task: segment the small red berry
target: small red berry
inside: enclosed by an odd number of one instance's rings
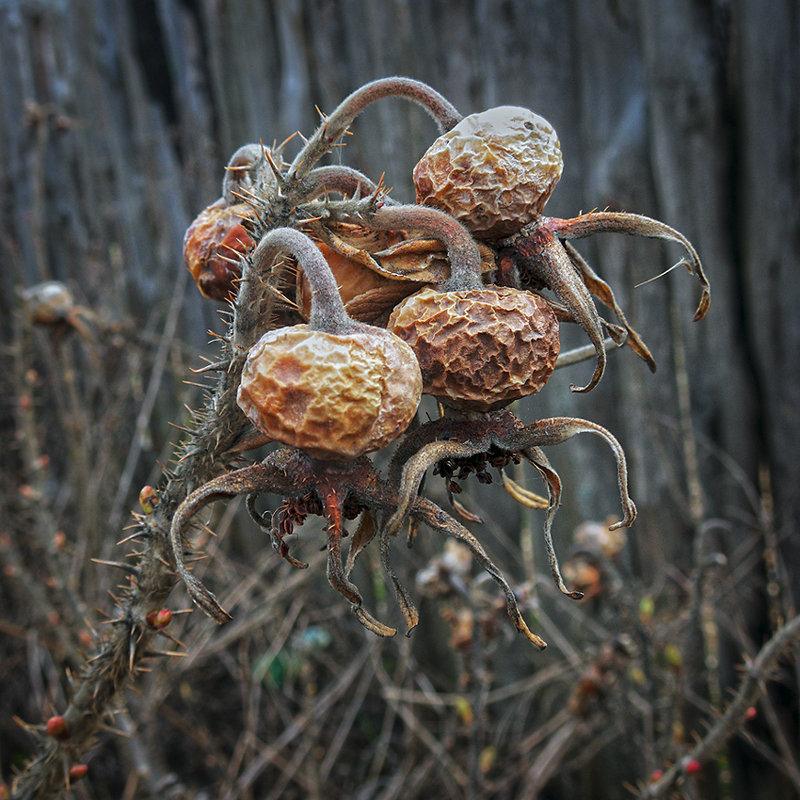
[[[656,769],[651,773],[650,780],[651,783],[655,783],[663,777],[663,771],[660,769]]]
[[[80,780],[85,777],[88,772],[88,766],[84,764],[78,764],[71,767],[69,771],[69,777],[70,783],[74,783]]]
[[[746,721],[750,721],[754,719],[758,714],[756,706],[750,706],[746,711],[745,715]]]
[[[170,624],[172,617],[172,612],[168,609],[164,608],[157,611],[150,612],[146,616],[146,621],[149,626],[155,629],[162,629]]]
[[[685,765],[685,769],[686,773],[691,775],[699,772],[701,767],[700,763],[697,759],[693,759],[688,761]]]
[[[69,738],[70,734],[69,728],[65,719],[61,716],[56,715],[49,718],[46,724],[46,730],[48,735],[53,738],[59,740],[65,740]]]

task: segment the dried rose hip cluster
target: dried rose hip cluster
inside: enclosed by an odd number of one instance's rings
[[[544,535],[552,573],[559,589],[573,599],[583,596],[564,584],[552,542],[552,521],[560,501],[561,482],[542,449],[584,432],[603,437],[614,454],[623,515],[612,527],[630,526],[637,512],[628,492],[625,454],[613,434],[593,422],[564,416],[524,423],[508,410],[509,403],[543,390],[555,368],[596,356],[595,372],[580,392],[590,391],[602,377],[607,348],[626,343],[653,368],[652,356],[621,310],[612,291],[568,242],[604,230],[677,241],[687,252],[686,266],[702,285],[702,296],[695,318],[701,319],[709,306],[709,286],[694,248],[682,235],[662,223],[634,214],[595,212],[564,220],[542,215],[563,168],[558,137],[549,122],[527,109],[505,106],[464,117],[432,88],[411,79],[393,77],[371,82],[347,97],[310,137],[290,163],[282,158],[288,141],[272,149],[246,144],[228,162],[221,198],[200,214],[185,236],[185,261],[204,296],[230,302],[234,310],[228,361],[215,367],[238,371],[238,392],[216,398],[217,407],[237,405],[238,420],[246,428],[236,452],[273,441],[278,447],[261,462],[229,471],[194,490],[172,518],[171,543],[177,568],[194,602],[219,623],[231,617],[185,565],[185,529],[200,509],[215,499],[245,495],[252,519],[270,533],[275,549],[295,567],[306,566],[291,555],[287,539],[310,513],[325,517],[329,583],[348,600],[359,621],[380,636],[396,632],[363,609],[362,596],[350,579],[357,556],[375,537],[409,631],[419,622],[415,604],[390,565],[390,544],[408,521],[460,540],[503,590],[514,626],[540,648],[546,644],[526,625],[509,582],[468,528],[420,493],[428,469],[445,478],[450,494],[472,472],[485,483],[491,467],[502,473],[506,464],[527,460],[546,483],[548,498],[538,498],[503,475],[504,488],[518,501],[545,510]],[[424,106],[443,130],[414,168],[415,204],[392,201],[377,183],[348,166],[318,166],[366,105],[387,96],[403,97]],[[560,355],[559,322],[576,322],[588,333],[589,346]],[[439,400],[440,418],[421,423],[416,412],[422,393]],[[269,492],[285,498],[274,514],[257,511],[258,496]],[[392,447],[388,468],[380,473],[369,454]],[[615,314],[618,323],[603,321],[594,305],[597,298]],[[359,519],[355,532],[347,539],[346,521]],[[470,517],[454,500],[455,513]]]

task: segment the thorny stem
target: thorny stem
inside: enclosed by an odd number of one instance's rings
[[[277,181],[269,166],[262,146],[257,144],[246,144],[237,149],[233,154],[228,162],[222,184],[222,195],[227,205],[232,205],[243,201],[238,195],[254,186],[258,186],[261,192],[266,193],[277,186]]]
[[[652,800],[665,796],[675,784],[687,775],[686,766],[693,761],[702,763],[713,757],[731,736],[743,728],[749,707],[755,704],[764,690],[764,682],[774,668],[779,658],[790,644],[800,636],[800,614],[781,627],[761,649],[753,660],[745,663],[745,677],[725,712],[689,752],[678,762],[665,771],[662,777],[642,789],[639,794],[640,800]]]
[[[327,153],[332,149],[354,120],[368,105],[384,97],[401,97],[416,103],[428,111],[442,129],[448,130],[460,121],[462,116],[452,104],[436,91],[424,83],[408,78],[395,76],[376,80],[366,84],[349,95],[321,124],[292,162],[287,175],[287,181],[300,179]]]
[[[591,344],[582,346],[560,353],[556,360],[554,369],[559,369],[577,364],[594,356],[596,352],[594,345]],[[603,342],[604,349],[608,352],[616,349],[622,346],[628,339],[619,342],[610,337],[606,337]]]
[[[74,763],[92,744],[117,693],[123,689],[146,655],[153,632],[144,620],[150,611],[163,607],[176,582],[173,553],[170,541],[170,528],[174,513],[195,487],[203,485],[230,467],[240,441],[252,428],[235,402],[244,361],[244,350],[235,346],[225,352],[217,384],[202,411],[194,414],[195,427],[178,448],[176,462],[158,490],[159,504],[150,516],[135,515],[134,531],[126,531],[126,540],[137,539],[140,549],[129,584],[120,600],[115,624],[75,682],[75,690],[68,707],[62,712],[71,734],[66,743],[47,738],[42,744],[39,753],[17,777],[14,787],[14,800],[46,800],[59,794],[65,786],[65,764]],[[269,324],[271,317],[270,300],[250,295],[250,306],[237,302],[232,340],[251,345]]]
[[[315,168],[308,173],[298,186],[297,194],[306,201],[312,200],[327,192],[336,192],[350,197],[374,195],[379,192],[382,188],[360,172],[352,168],[342,165],[332,165]],[[382,196],[382,202],[391,203],[388,197]]]
[[[247,421],[235,405],[235,395],[243,360],[234,356],[230,370],[223,372],[206,414],[199,416],[197,430],[189,436],[179,450],[180,457],[159,491],[160,502],[151,516],[138,516],[133,534],[143,545],[135,565],[136,570],[120,604],[115,624],[79,677],[69,706],[62,712],[71,733],[69,740],[62,742],[49,739],[42,744],[39,754],[17,778],[14,790],[15,800],[43,800],[54,797],[63,790],[65,778],[64,764],[73,762],[90,747],[116,695],[126,684],[146,653],[152,633],[144,620],[148,612],[162,607],[175,584],[175,575],[170,566],[171,552],[168,533],[173,512],[194,486],[206,482],[227,465],[227,453],[234,447]]]

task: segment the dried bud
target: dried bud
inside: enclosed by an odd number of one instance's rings
[[[172,619],[172,612],[168,609],[164,608],[156,611],[150,612],[146,615],[146,622],[151,628],[159,630],[168,626]]]
[[[431,289],[424,289],[399,304],[390,317],[388,328],[411,346],[416,354],[422,371],[424,392],[460,408],[484,411],[502,407],[516,399],[538,392],[551,376],[559,350],[558,323],[554,313],[543,298],[535,294],[508,288],[488,287],[484,289],[441,293]]]
[[[255,213],[251,207],[243,203],[228,206],[221,198],[202,211],[187,230],[184,239],[183,247],[184,263],[191,273],[201,293],[211,299],[223,301],[236,294],[237,281],[242,274],[237,258],[248,251],[253,245],[253,240],[243,225],[242,220],[254,218]]]
[[[67,740],[70,736],[70,731],[66,721],[62,716],[51,716],[47,721],[46,728],[47,735],[57,740]]]
[[[414,353],[404,342],[384,330],[359,325],[352,333],[336,334],[313,330],[304,324],[267,332],[251,349],[244,367],[237,402],[254,424],[266,435],[322,459],[350,459],[381,448],[404,432],[416,412],[422,388],[422,380]]]
[[[139,497],[139,503],[145,514],[151,515],[160,501],[158,493],[152,486],[146,485],[140,490]]]
[[[559,141],[553,128],[545,119],[527,109],[513,106],[502,106],[468,116],[434,142],[415,167],[414,178],[418,202],[447,211],[480,238],[493,239],[511,235],[538,217],[561,175],[563,165]]]
[[[70,313],[75,307],[75,302],[72,294],[66,285],[58,281],[47,281],[27,288],[22,293],[22,298],[28,317],[32,323],[40,325],[55,325],[68,322]]]

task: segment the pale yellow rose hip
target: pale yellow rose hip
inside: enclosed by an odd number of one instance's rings
[[[360,330],[341,335],[315,331],[304,324],[267,332],[253,347],[247,357],[237,398],[238,404],[253,423],[269,437],[321,459],[346,460],[380,449],[402,433],[415,415],[422,390],[422,380],[416,358],[410,347],[386,331],[362,325]]]
[[[449,131],[435,140],[413,170],[418,203],[438,208],[451,214],[479,238],[496,239],[511,235],[538,217],[562,173],[563,165],[559,140],[554,129],[546,119],[523,107],[501,106],[466,117]]]

